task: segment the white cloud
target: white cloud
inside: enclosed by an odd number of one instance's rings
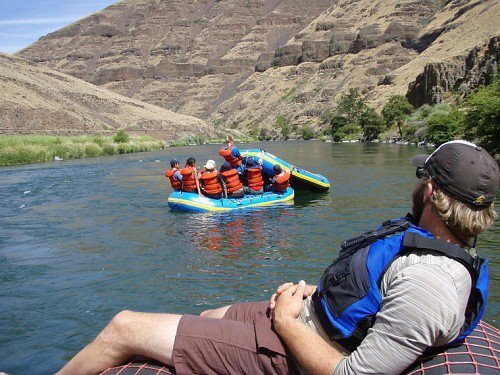
[[[67,23],[73,22],[81,18],[77,16],[69,16],[67,17],[58,17],[46,18],[42,17],[40,18],[28,18],[6,19],[0,19],[0,25],[27,25],[44,24]]]

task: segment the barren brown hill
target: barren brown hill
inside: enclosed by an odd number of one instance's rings
[[[40,39],[37,43],[21,51],[18,55],[107,88],[124,95],[146,101],[180,113],[205,118],[226,98],[231,96],[236,87],[253,72],[261,54],[273,53],[276,48],[283,45],[331,5],[331,0],[229,0],[225,1],[209,0],[188,1],[182,0],[130,0],[119,2],[93,15]]]
[[[100,12],[45,37],[18,54],[36,62],[84,79],[125,95],[186,114],[195,115],[207,119],[219,129],[257,133],[263,126],[273,138],[281,135],[275,123],[279,115],[296,125],[308,124],[318,129],[326,126],[323,115],[333,107],[340,94],[351,88],[359,89],[370,103],[379,109],[392,94],[406,94],[415,105],[439,102],[450,89],[467,88],[488,80],[495,74],[499,56],[500,6],[499,1],[463,0],[322,0],[231,0],[221,1],[131,0],[120,2]]]
[[[110,133],[121,127],[132,133],[152,135],[168,140],[176,139],[186,134],[207,134],[207,126],[203,121],[189,116],[179,115],[165,109],[125,97],[62,73],[46,68],[16,57],[0,54],[0,134],[53,134]]]

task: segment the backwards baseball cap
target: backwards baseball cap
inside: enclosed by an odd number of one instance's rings
[[[487,207],[494,201],[496,192],[498,188],[500,175],[498,166],[495,160],[482,148],[472,143],[460,140],[447,142],[438,147],[431,155],[420,154],[415,156],[412,160],[412,164],[418,168],[424,169],[437,184],[443,190],[460,201],[478,207]]]

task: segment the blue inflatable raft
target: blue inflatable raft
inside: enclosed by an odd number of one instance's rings
[[[280,165],[282,169],[283,169],[291,174],[290,182],[293,188],[304,188],[315,191],[327,191],[330,187],[330,181],[324,176],[310,172],[295,166],[283,160],[268,152],[258,149],[252,149],[248,150],[244,150],[240,151],[243,158],[243,163],[245,163],[247,157],[253,157],[256,161],[262,158],[262,171],[269,176],[274,176],[273,167],[276,164]]]
[[[242,198],[230,198],[214,199],[203,196],[199,196],[197,193],[179,192],[175,191],[168,196],[168,205],[170,209],[175,211],[196,212],[216,212],[267,206],[283,204],[293,204],[294,192],[293,188],[288,188],[286,192],[280,194],[273,192],[267,192],[257,195],[246,195]]]

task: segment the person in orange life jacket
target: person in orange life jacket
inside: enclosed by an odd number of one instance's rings
[[[203,191],[204,195],[210,198],[217,199],[222,198],[222,194],[223,190],[221,182],[220,183],[221,178],[216,169],[216,164],[214,160],[208,160],[202,172],[200,177]]]
[[[172,188],[176,191],[180,191],[182,186],[182,176],[179,169],[179,163],[176,159],[172,159],[170,162],[171,169],[165,171],[165,177],[169,177]]]
[[[228,198],[242,198],[244,195],[244,191],[243,186],[239,178],[237,169],[232,169],[229,162],[226,162],[221,165],[220,172],[221,178],[224,191],[224,196]]]
[[[198,172],[195,164],[196,160],[193,158],[188,158],[186,164],[184,168],[180,170],[182,177],[182,184],[181,191],[188,192],[197,192],[201,197],[201,192],[198,175]]]
[[[386,270],[380,269],[382,280],[368,281],[368,287],[378,289],[377,313],[360,345],[351,353],[344,351],[325,331],[314,306],[314,296],[319,296],[314,285],[286,283],[280,286],[267,302],[236,304],[202,312],[200,316],[133,312],[123,311],[117,314],[100,334],[57,374],[94,374],[124,362],[134,355],[145,356],[175,367],[178,373],[245,373],[249,374],[298,373],[297,365],[306,374],[351,374],[362,373],[401,374],[428,348],[448,344],[461,334],[470,294],[473,288],[471,274],[461,262],[421,246],[419,250],[409,249],[394,260]],[[493,225],[496,216],[494,202],[499,182],[499,169],[496,161],[481,148],[463,141],[453,141],[444,144],[431,154],[413,158],[419,180],[413,194],[413,225],[404,233],[421,233],[417,237],[442,243],[452,249],[461,247],[475,257],[471,239]],[[393,241],[403,242],[403,234],[399,233],[379,240],[368,247],[368,255],[362,260],[366,247],[350,255],[359,254],[357,265],[353,259],[346,275],[332,280],[331,288],[335,287],[335,281],[342,283],[346,276],[355,285],[353,277],[367,274],[367,259],[372,249],[383,257],[385,251],[400,251]],[[344,292],[360,292],[359,286]],[[350,316],[346,316],[342,323],[348,324]]]
[[[243,171],[242,166],[242,158],[240,153],[238,149],[234,144],[234,139],[230,136],[226,136],[226,146],[221,148],[219,151],[219,155],[223,156],[226,162],[230,164],[231,168],[237,168],[240,175]]]
[[[287,171],[282,170],[281,166],[277,164],[276,163],[273,167],[273,168],[275,175],[271,180],[272,184],[272,189],[276,192],[281,193],[285,192],[290,185],[289,182],[290,177],[290,173],[286,172]]]
[[[262,194],[264,190],[264,183],[262,175],[262,168],[260,164],[256,162],[253,157],[247,157],[246,162],[244,169],[248,186],[244,187],[245,194],[251,194],[253,195]]]

